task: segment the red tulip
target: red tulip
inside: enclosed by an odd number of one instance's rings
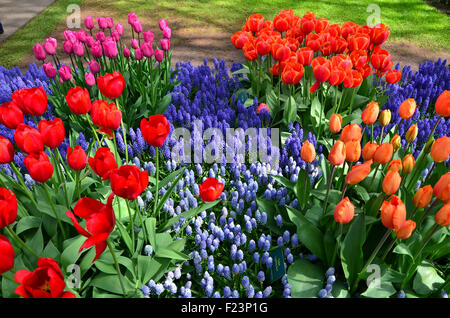
[[[280,43],[274,43],[273,42],[271,51],[273,58],[277,61],[283,61],[289,58],[291,51],[288,46],[286,46]]]
[[[383,49],[379,49],[379,50],[373,52],[373,53],[370,60],[373,67],[380,72],[383,73],[387,71],[392,68],[393,63],[390,57],[389,52]]]
[[[61,270],[58,264],[54,259],[47,257],[38,259],[38,267],[33,272],[26,270],[20,270],[16,272],[15,277],[16,282],[20,284],[15,290],[15,293],[25,298],[75,298],[76,296],[71,292],[64,292],[65,286],[65,281]]]
[[[131,165],[125,165],[117,169],[112,171],[110,177],[111,187],[113,192],[118,196],[127,199],[131,200],[135,200],[145,189],[148,185],[149,179],[147,171],[141,171],[137,166]]]
[[[97,151],[94,157],[89,157],[88,161],[90,166],[94,172],[98,175],[104,180],[109,180],[110,174],[113,170],[117,169],[117,164],[114,155],[108,147],[100,147]]]
[[[314,51],[308,47],[301,47],[297,52],[297,59],[299,63],[305,66],[306,65],[310,65],[312,61],[313,57]]]
[[[18,126],[14,134],[14,138],[16,143],[18,147],[22,152],[31,153],[38,153],[43,151],[44,145],[42,137],[38,130],[22,123],[18,125]]]
[[[248,26],[249,31],[253,32],[257,32],[261,30],[263,28],[264,24],[264,17],[260,14],[253,14],[251,15],[250,15],[246,22],[247,28]]]
[[[2,136],[0,136],[0,164],[6,164],[11,163],[14,159],[14,148],[11,142],[6,138]]]
[[[48,102],[46,93],[42,87],[34,87],[32,88],[24,89],[22,96],[21,96],[23,108],[25,111],[24,113],[33,115],[34,116],[42,116],[45,111],[46,111]]]
[[[0,123],[10,129],[16,129],[19,124],[24,122],[23,121],[24,117],[22,110],[13,102],[6,102],[8,103],[3,103],[0,107]]]
[[[14,193],[8,189],[2,187],[0,190],[0,228],[3,228],[15,222],[17,217],[17,201],[16,197]]]
[[[110,99],[115,99],[121,96],[125,87],[125,81],[121,73],[115,71],[112,73],[108,73],[102,76],[97,77],[97,84],[102,94],[106,97]]]
[[[164,115],[154,115],[150,116],[148,120],[144,118],[141,120],[140,127],[142,134],[146,142],[151,146],[157,147],[161,147],[164,142],[170,131],[170,127],[169,123],[167,119]]]
[[[66,101],[70,110],[77,115],[81,115],[85,114],[89,112],[91,108],[91,102],[89,93],[86,88],[78,87],[74,87],[69,89],[66,96]]]
[[[347,40],[348,42],[348,47],[350,51],[363,50],[364,50],[368,49],[370,42],[370,36],[366,34],[362,33],[358,33],[349,37]]]
[[[0,274],[2,274],[8,271],[13,268],[15,255],[14,250],[11,244],[8,239],[4,236],[0,234]]]
[[[247,42],[251,39],[252,35],[250,32],[240,31],[237,32],[231,36],[231,41],[236,49],[242,49]]]
[[[203,183],[199,185],[199,190],[201,199],[206,202],[210,202],[216,200],[221,194],[224,188],[224,184],[219,182],[217,179],[209,177]]]
[[[271,44],[263,39],[258,38],[258,39],[256,42],[256,48],[257,54],[263,56],[269,54],[271,51]]]
[[[446,117],[450,116],[450,90],[446,90],[441,93],[441,94],[436,101],[435,106],[435,110],[437,114],[441,116]]]
[[[371,37],[371,42],[375,45],[380,45],[384,43],[387,39],[389,36],[390,32],[388,27],[381,23],[373,27],[370,35]]]
[[[302,64],[296,62],[294,63],[287,63],[281,75],[281,78],[284,84],[290,84],[294,85],[299,83],[302,78],[304,73],[304,69]]]
[[[63,141],[65,137],[65,129],[62,120],[59,118],[54,118],[56,119],[47,121],[45,120],[41,120],[38,125],[39,131],[42,137],[43,143],[47,146],[53,149],[58,147]]]
[[[82,170],[86,167],[87,163],[87,157],[85,152],[81,146],[77,145],[73,150],[72,147],[68,147],[67,150],[67,161],[69,165],[72,169],[77,171]]]
[[[107,204],[104,204],[94,199],[86,197],[81,198],[76,204],[73,211],[67,211],[66,214],[72,221],[76,230],[83,236],[87,237],[87,240],[80,246],[79,253],[84,249],[89,248],[95,245],[96,249],[96,255],[93,261],[94,263],[107,247],[107,240],[109,235],[114,229],[116,220],[112,204],[114,198],[114,194],[112,194],[108,197]],[[85,220],[86,220],[86,229],[82,228],[75,216],[75,215]]]
[[[118,109],[114,103],[109,103],[104,100],[97,100],[92,103],[91,113],[91,117],[94,124],[103,128],[111,129],[112,130],[116,130],[120,125],[122,117],[122,112]]]
[[[290,26],[291,22],[291,16],[287,14],[280,14],[274,17],[273,24],[276,30],[280,32],[284,32],[288,30]]]
[[[387,83],[388,82],[390,84],[394,84],[398,82],[401,78],[401,72],[397,70],[389,70],[386,75],[385,78]]]
[[[52,177],[54,168],[49,159],[46,153],[42,151],[43,152],[37,153],[33,153],[26,156],[24,160],[25,167],[27,168],[28,172],[33,180],[43,183]]]

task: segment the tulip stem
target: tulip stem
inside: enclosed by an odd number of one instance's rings
[[[39,257],[22,239],[8,226],[5,227],[8,232],[22,247],[38,259]]]
[[[124,199],[126,203],[127,207],[128,214],[130,219],[131,229],[132,240],[133,248],[133,252],[135,249],[135,238],[134,221],[134,217],[132,217],[131,210],[129,205],[129,201],[126,199]]]
[[[430,212],[439,202],[438,198],[437,200],[436,198],[434,201],[425,212],[421,218],[418,222],[416,227],[419,228],[420,226],[423,222]]]
[[[378,164],[374,172],[374,174],[371,181],[369,188],[369,192],[371,190],[375,179],[377,173],[380,166],[380,164]]]
[[[351,293],[356,289],[360,280],[360,276],[365,272],[367,268],[371,263],[376,256],[383,245],[391,233],[392,231],[392,229],[387,229],[387,230],[372,253],[363,268],[358,275],[357,279],[352,289]]]
[[[398,124],[396,126],[395,133],[394,131],[394,136],[398,133],[400,125],[401,125],[404,120],[403,117]]]
[[[154,147],[156,148],[156,172],[155,189],[156,189],[155,194],[154,213],[153,213],[155,217],[156,211],[156,209],[158,205],[158,198],[159,188],[158,190],[159,183],[158,185],[159,179],[159,149],[158,147]],[[158,212],[158,221],[159,219],[159,210]]]
[[[436,164],[436,163],[437,162],[433,161],[432,167],[431,167],[426,176],[424,179],[423,184],[425,184],[428,178],[432,173],[435,168]]]
[[[119,277],[119,280],[123,294],[126,296],[127,296],[123,282],[123,279],[121,274],[119,265],[117,259],[116,255],[110,242],[108,238],[106,241],[106,242],[112,256],[114,261],[117,273]]]
[[[137,200],[135,200],[136,211],[137,211],[143,232],[144,237],[144,241],[150,242],[148,240],[149,235],[148,234],[144,223],[143,218],[141,214],[141,210],[138,204]]]
[[[339,233],[336,239],[336,244],[333,253],[332,260],[330,266],[334,267],[335,261],[336,261],[337,253],[337,252],[339,248],[340,243],[343,230],[343,224],[340,223],[339,228]]]
[[[77,200],[80,200],[81,194],[80,187],[81,189],[80,182],[80,170],[77,170],[75,176],[75,193]]]
[[[330,178],[328,184],[327,190],[325,198],[324,206],[322,215],[325,215],[326,211],[327,204],[330,190],[333,179],[334,174],[335,170],[335,166],[333,165],[331,172]]]
[[[60,181],[63,185],[64,191],[64,195],[66,203],[67,208],[70,209],[69,201],[68,196],[67,188],[66,184],[66,180],[63,178],[63,174],[61,168],[59,159],[60,157],[56,147],[56,153],[53,153],[55,161],[55,163],[57,167],[57,172],[60,178]]]
[[[398,237],[396,237],[396,238],[392,240],[382,257],[381,260],[384,261],[384,260],[387,256],[394,245],[398,239]]]
[[[89,114],[86,114],[86,118],[88,122],[89,126],[90,126],[93,132],[94,136],[98,143],[98,147],[95,148],[99,149],[97,148],[102,146],[101,145],[96,131],[88,115]]]
[[[20,173],[17,168],[14,164],[12,161],[10,164],[10,166],[16,175],[25,192],[29,198],[37,208],[37,203],[34,198],[32,194],[29,190],[25,184],[23,179]]]
[[[50,205],[59,225],[64,238],[65,240],[66,238],[66,234],[64,228],[62,224],[59,216],[57,212],[53,202],[50,197],[47,187],[45,183],[42,183],[46,196]]]
[[[381,144],[383,140],[383,138],[384,130],[385,126],[382,126],[381,131],[379,138],[379,144]]]

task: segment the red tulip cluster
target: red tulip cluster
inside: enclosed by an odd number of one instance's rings
[[[309,11],[301,17],[294,15],[293,10],[282,10],[272,21],[264,19],[261,14],[254,14],[249,17],[242,29],[231,36],[231,41],[236,49],[242,49],[246,58],[250,61],[254,61],[260,56],[271,56],[275,62],[270,71],[273,75],[281,75],[281,80],[286,84],[297,84],[303,76],[305,66],[311,65],[316,82],[310,89],[312,93],[318,88],[320,83],[327,81],[331,85],[335,86],[343,83],[346,88],[359,86],[364,78],[370,75],[373,67],[377,76],[382,76],[386,73],[386,82],[395,83],[399,81],[401,76],[400,72],[391,69],[393,65],[389,52],[381,47],[390,34],[389,28],[381,23],[373,27],[365,25],[361,26],[351,22],[346,22],[342,25],[329,23],[327,19],[317,18],[315,14]]]

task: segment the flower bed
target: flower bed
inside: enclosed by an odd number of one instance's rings
[[[33,64],[24,76],[16,69],[0,69],[0,225],[1,293],[3,297],[234,297],[366,297],[445,296],[449,289],[446,263],[449,241],[449,100],[450,74],[445,61],[426,62],[414,75],[408,67],[398,72],[383,45],[390,33],[386,26],[333,25],[309,12],[300,18],[285,9],[271,22],[256,14],[249,17],[242,30],[230,37],[235,46],[243,50],[248,62],[227,67],[223,60],[194,67],[188,61],[171,68],[170,29],[166,20],[158,21],[162,37],[156,50],[153,31],[144,31],[136,15],[131,13],[128,20],[133,39],[129,45],[121,40],[125,28],[110,18],[97,18],[98,32],[91,17],[85,19],[85,30],[65,32],[64,50],[70,59],[70,66],[59,62],[54,38],[35,45],[34,52],[42,67]],[[363,284],[375,267],[379,269],[381,286]]]

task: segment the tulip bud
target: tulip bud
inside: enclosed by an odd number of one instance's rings
[[[6,164],[11,163],[14,159],[14,147],[9,139],[6,138],[0,135],[0,164]]]
[[[161,49],[164,51],[166,51],[170,49],[170,42],[169,40],[165,38],[166,39],[161,39],[160,41]]]
[[[337,133],[341,130],[342,126],[342,118],[340,114],[332,114],[329,121],[329,128],[332,133]]]
[[[382,185],[383,192],[387,195],[391,195],[397,192],[401,182],[401,178],[400,174],[396,171],[392,170],[389,170],[384,178]]]
[[[372,142],[367,142],[365,146],[364,146],[362,150],[362,154],[364,161],[367,161],[373,159],[374,154],[378,147],[378,145],[376,142],[370,143]]]
[[[388,143],[384,143],[379,146],[375,152],[373,157],[375,162],[376,162],[380,164],[384,164],[388,163],[391,159],[393,154],[393,148],[392,144]]]
[[[332,147],[328,156],[328,159],[332,165],[337,166],[341,165],[345,162],[346,154],[346,150],[344,142],[338,140]]]
[[[8,238],[0,234],[0,261],[1,259],[0,266],[0,274],[2,274],[8,271],[14,267],[14,262],[15,254],[14,249],[10,242],[9,242]]]
[[[438,181],[434,186],[433,193],[437,198],[444,202],[446,202],[450,201],[450,172],[445,173],[447,174],[442,175]]]
[[[16,221],[17,217],[17,199],[14,193],[10,190],[1,186],[0,191],[0,229],[10,225]]]
[[[392,139],[390,143],[392,144],[393,148],[393,152],[395,153],[400,148],[401,144],[401,138],[397,133]]]
[[[85,151],[80,147],[82,146],[77,145],[73,150],[72,147],[68,147],[67,150],[67,161],[69,165],[72,169],[77,171],[82,170],[86,167],[87,163],[87,157]]]
[[[123,49],[123,56],[128,59],[131,55],[129,48],[125,47]]]
[[[387,171],[391,171],[390,170],[401,172],[403,168],[402,163],[403,162],[399,159],[393,159],[389,164],[387,168]]]
[[[89,68],[93,74],[97,74],[100,70],[100,66],[98,62],[96,60],[92,60],[88,62]]]
[[[379,106],[377,102],[373,101],[366,106],[366,107],[362,113],[361,118],[362,116],[362,120],[366,125],[370,125],[375,123],[378,117],[379,111]]]
[[[341,224],[346,224],[350,222],[353,219],[354,215],[354,206],[350,201],[348,197],[346,197],[340,201],[336,206],[334,212],[334,217],[336,221],[337,222]]]
[[[311,162],[315,160],[316,154],[315,150],[314,145],[307,140],[303,143],[301,150],[301,156],[302,160],[303,160],[310,163]]]
[[[87,16],[84,21],[84,24],[86,28],[91,30],[92,29],[94,28],[94,22],[92,17],[91,16]]]
[[[164,58],[163,53],[163,51],[158,49],[157,48],[154,52],[155,59],[159,62],[162,62]]]
[[[419,189],[415,194],[412,200],[414,205],[418,208],[424,208],[428,206],[432,198],[433,194],[433,189],[431,185],[426,185],[426,186]]]
[[[391,119],[391,113],[389,109],[386,109],[382,111],[379,118],[379,122],[382,127],[386,126],[390,123]]]
[[[54,67],[51,62],[47,62],[49,63],[44,63],[43,66],[42,65],[44,71],[49,78],[55,78],[57,74],[57,72],[55,68]]]
[[[134,53],[136,61],[137,60],[142,60],[144,56],[143,55],[142,49],[138,48],[136,48]]]
[[[418,134],[418,129],[417,124],[415,124],[411,126],[406,133],[405,138],[408,142],[413,142],[416,138]]]
[[[403,159],[402,166],[403,164],[403,171],[405,175],[411,173],[411,172],[413,169],[415,164],[415,160],[412,154],[407,154]]]
[[[435,162],[438,163],[442,162],[447,160],[447,159],[450,155],[450,137],[444,136],[442,137],[437,139],[432,146],[431,149],[430,155]]]
[[[411,220],[407,220],[402,224],[400,228],[396,229],[395,228],[395,233],[398,239],[406,239],[410,237],[416,226],[416,224],[415,222]]]
[[[70,67],[66,65],[63,65],[58,71],[62,80],[63,81],[67,81],[71,79],[72,78],[71,71]]]
[[[412,98],[406,99],[408,100],[403,101],[399,107],[399,115],[404,119],[410,119],[414,114],[417,106],[415,100]]]
[[[445,227],[450,226],[450,203],[447,203],[436,213],[435,218],[436,223]]]
[[[148,43],[152,43],[154,39],[154,35],[152,31],[150,30],[143,32],[144,41]]]

